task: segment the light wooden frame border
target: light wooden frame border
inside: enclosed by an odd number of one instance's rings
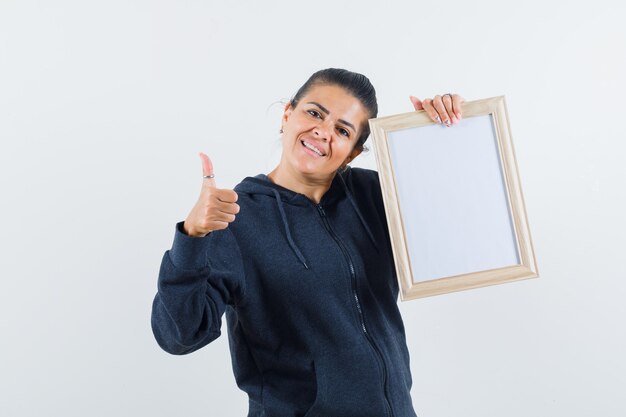
[[[397,130],[420,127],[435,124],[424,110],[371,119],[369,120],[378,169],[400,291],[400,297],[403,301],[531,278],[539,276],[531,238],[508,119],[508,115],[504,95],[467,102],[462,105],[463,120],[471,117],[491,114],[498,146],[498,152],[506,189],[506,194],[513,225],[518,254],[521,264],[503,266],[498,268],[417,282],[413,280],[405,230],[403,226],[403,214],[400,207],[388,141],[388,134]]]

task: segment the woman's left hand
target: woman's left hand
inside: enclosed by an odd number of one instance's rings
[[[465,100],[460,95],[448,93],[441,96],[442,95],[437,95],[431,99],[427,98],[422,101],[415,97],[410,95],[410,99],[414,106],[415,110],[425,110],[432,120],[438,123],[442,123],[449,127],[453,124],[458,124],[462,117],[461,110],[461,105]]]

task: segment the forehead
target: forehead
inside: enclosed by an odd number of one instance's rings
[[[368,121],[367,113],[360,100],[355,97],[342,87],[334,85],[315,85],[300,99],[300,105],[311,105],[310,102],[318,103],[330,112],[331,117],[344,119],[356,125]]]

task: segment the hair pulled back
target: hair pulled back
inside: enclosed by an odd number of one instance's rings
[[[375,89],[367,77],[361,74],[343,69],[333,68],[326,68],[318,71],[311,75],[307,81],[302,85],[290,102],[292,108],[296,107],[302,97],[310,91],[312,87],[323,85],[335,85],[343,88],[353,96],[359,100],[368,113],[368,118],[373,118],[377,117],[378,109]],[[361,133],[354,148],[362,148],[370,133],[369,125],[367,119],[361,126]]]

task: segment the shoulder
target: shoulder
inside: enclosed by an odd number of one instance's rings
[[[359,190],[373,192],[378,192],[380,189],[380,182],[378,172],[374,170],[356,167],[351,167],[346,173],[346,182],[350,183],[350,184],[354,190]]]
[[[378,172],[374,170],[364,168],[352,167],[344,173],[346,185],[358,203],[363,207],[368,206],[373,206],[378,213],[382,213],[383,207],[383,199],[381,186]]]
[[[356,178],[360,178],[374,180],[372,179],[378,180],[378,172],[374,170],[365,168],[357,167],[350,167],[349,172]]]

